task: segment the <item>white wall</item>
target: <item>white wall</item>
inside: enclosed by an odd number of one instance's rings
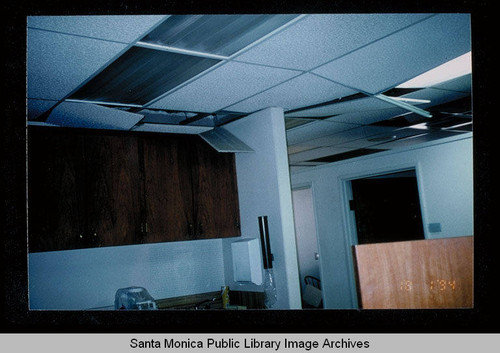
[[[455,137],[432,142],[413,148],[383,152],[297,172],[292,175],[292,185],[312,184],[317,225],[324,304],[326,308],[357,308],[354,279],[352,271],[352,256],[350,246],[350,231],[348,219],[346,215],[347,201],[345,197],[345,181],[354,178],[415,167],[417,176],[424,228],[426,238],[436,238],[473,235],[473,174],[472,151],[472,134],[465,134]],[[441,232],[431,233],[428,229],[428,223],[441,223]]]
[[[239,202],[240,208],[242,237],[259,238],[258,216],[268,216],[271,249],[274,256],[273,268],[277,290],[277,301],[272,309],[296,309],[301,308],[297,258],[293,218],[291,193],[283,110],[279,108],[269,108],[224,126],[224,127],[254,150],[255,152],[236,154],[236,161]],[[229,244],[236,239],[223,239],[226,283],[234,290],[253,291],[262,291],[262,287],[251,285],[239,285],[233,282],[232,257]]]
[[[76,310],[112,306],[117,289],[132,286],[140,286],[146,288],[153,298],[158,299],[220,290],[224,282],[224,277],[221,239],[205,240],[137,245],[37,253],[29,254],[29,297],[30,309],[65,310]]]

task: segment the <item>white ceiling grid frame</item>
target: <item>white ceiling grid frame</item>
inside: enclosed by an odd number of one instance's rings
[[[443,63],[470,51],[471,47],[470,36],[470,16],[466,14],[438,14],[361,48],[316,69],[312,71],[321,76],[350,87],[356,88],[363,92],[370,94],[377,94],[385,91]]]

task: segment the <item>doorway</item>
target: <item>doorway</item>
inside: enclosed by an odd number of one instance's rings
[[[320,298],[316,295],[321,295],[319,291],[310,292],[310,288],[306,288],[305,280],[306,276],[312,277],[319,280],[319,287],[321,287],[321,276],[315,216],[314,212],[312,187],[308,186],[299,188],[292,190],[292,195],[294,219],[297,249],[299,269],[300,284],[303,307],[321,307]],[[318,283],[314,283],[316,287]]]
[[[354,214],[357,244],[362,244],[401,241],[425,239],[420,204],[417,180],[415,170],[403,171],[367,177],[351,180],[352,198],[349,202],[349,208]]]

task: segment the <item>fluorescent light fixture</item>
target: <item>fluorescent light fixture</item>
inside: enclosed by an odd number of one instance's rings
[[[420,88],[429,87],[471,73],[472,69],[471,58],[471,51],[465,54],[445,63],[410,80],[396,87],[399,88]]]

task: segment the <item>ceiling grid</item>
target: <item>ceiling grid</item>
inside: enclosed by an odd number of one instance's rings
[[[233,120],[271,106],[284,108],[290,157],[293,163],[310,166],[333,155],[355,156],[354,152],[371,153],[370,148],[391,149],[417,142],[472,131],[470,56],[461,60],[466,69],[457,76],[446,78],[431,85],[397,91],[397,87],[423,73],[470,52],[470,14],[336,14],[109,16],[32,16],[28,18],[27,75],[28,124],[165,132],[204,133]]]

